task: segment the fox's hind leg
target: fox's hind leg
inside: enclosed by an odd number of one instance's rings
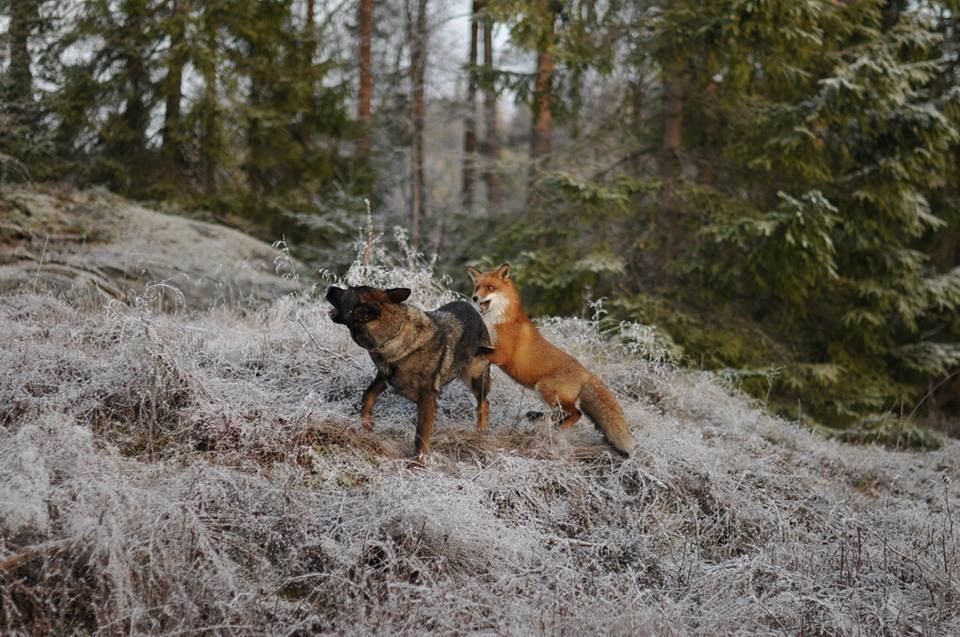
[[[566,429],[578,422],[582,415],[581,411],[576,407],[576,395],[572,399],[544,383],[538,383],[535,387],[545,402],[552,407],[559,407],[562,413],[563,418],[556,427],[561,430]]]
[[[472,375],[469,380],[469,386],[477,401],[477,413],[476,428],[477,432],[484,433],[488,431],[489,409],[489,402],[487,398],[490,389],[491,379],[491,374],[489,366],[484,360],[483,371],[478,374]]]
[[[373,408],[380,394],[383,392],[387,385],[386,377],[378,371],[376,376],[370,385],[363,394],[361,404],[361,422],[363,427],[368,431],[373,429]]]
[[[562,402],[560,404],[561,409],[565,417],[556,427],[560,430],[566,429],[578,422],[582,415],[581,411],[576,407],[575,402],[571,401],[566,403]]]

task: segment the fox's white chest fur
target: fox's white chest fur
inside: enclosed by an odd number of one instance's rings
[[[487,328],[491,341],[491,345],[495,346],[497,339],[497,326],[505,321],[506,310],[509,302],[505,295],[498,293],[493,293],[479,299],[478,306],[484,323]]]

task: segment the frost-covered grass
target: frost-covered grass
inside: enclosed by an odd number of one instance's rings
[[[90,311],[45,295],[17,294],[0,300],[0,634],[502,634],[507,635],[960,634],[960,502],[956,478],[960,460],[955,440],[932,453],[900,452],[828,441],[768,415],[710,375],[679,370],[648,349],[601,337],[593,321],[546,320],[544,333],[581,359],[617,393],[641,444],[634,459],[619,460],[586,421],[560,435],[529,412],[544,410],[535,397],[496,372],[488,436],[473,433],[473,397],[457,384],[443,394],[431,462],[425,471],[409,471],[402,460],[413,451],[413,405],[388,392],[378,403],[376,432],[356,431],[359,395],[374,373],[369,359],[327,315],[321,288],[252,311],[159,312],[149,299]],[[456,296],[426,268],[388,262],[380,254],[372,267],[353,266],[346,281],[413,287],[412,301],[429,309]]]

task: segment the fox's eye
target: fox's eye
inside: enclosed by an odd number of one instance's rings
[[[487,285],[486,288],[487,291],[494,291],[495,287],[491,285]]]

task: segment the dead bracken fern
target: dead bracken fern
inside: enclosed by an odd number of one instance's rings
[[[0,634],[180,635],[185,634],[621,634],[625,635],[804,634],[960,635],[960,541],[957,442],[925,454],[842,444],[770,416],[707,373],[686,372],[587,321],[546,321],[545,335],[576,355],[616,391],[641,446],[631,460],[616,458],[586,420],[565,433],[554,430],[536,397],[496,371],[491,394],[491,432],[473,432],[472,396],[455,384],[442,395],[433,455],[425,471],[408,471],[404,459],[413,451],[414,406],[389,394],[377,406],[375,431],[360,430],[357,403],[374,370],[366,354],[328,319],[326,303],[303,292],[253,310],[160,311],[169,305],[151,298],[93,308],[29,290],[0,298],[0,563]],[[421,262],[377,253],[347,274],[375,284],[413,287],[412,301],[428,309],[457,296]]]

